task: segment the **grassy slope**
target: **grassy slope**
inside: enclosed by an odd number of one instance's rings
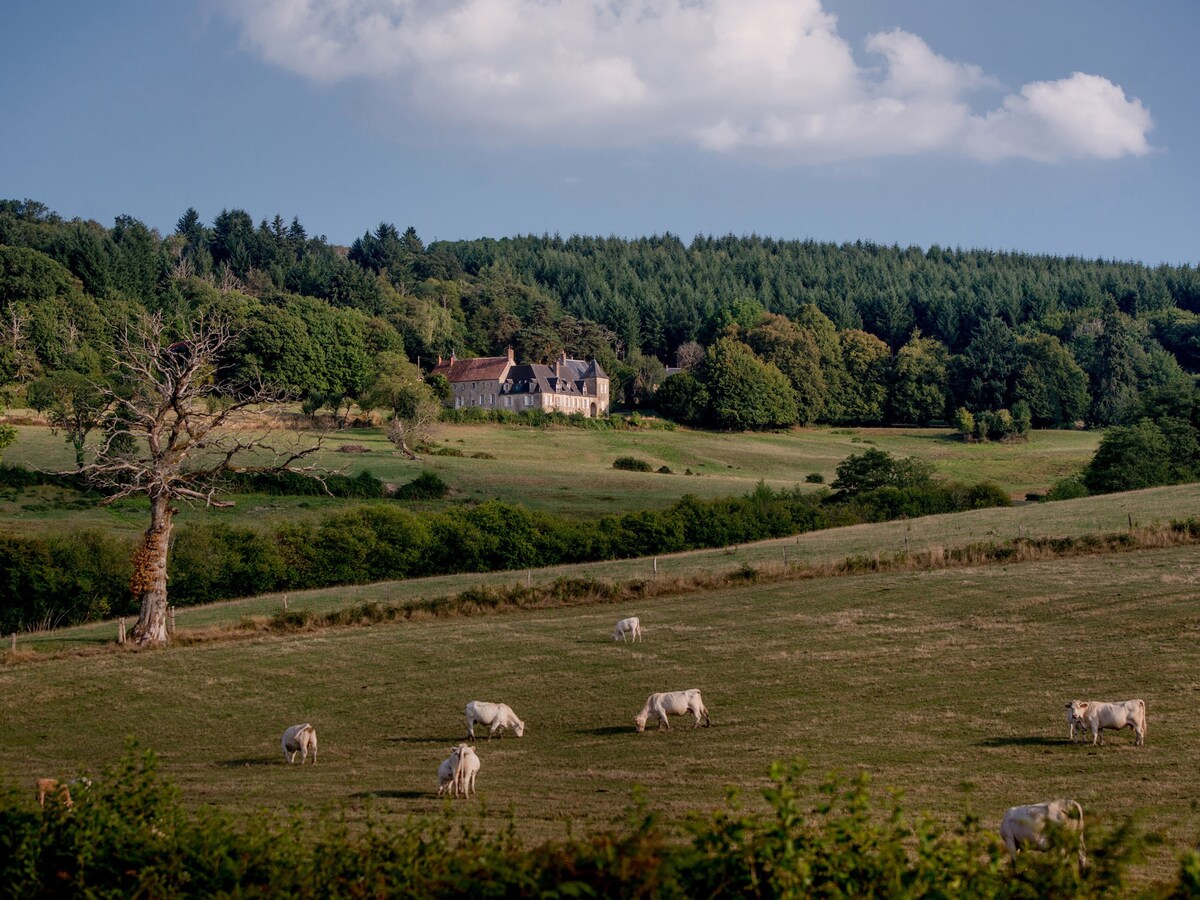
[[[838,462],[872,444],[900,455],[916,455],[933,460],[942,475],[966,481],[994,480],[1018,497],[1081,469],[1099,444],[1097,432],[1036,431],[1028,443],[1008,445],[967,445],[942,429],[798,429],[782,434],[717,434],[685,430],[593,431],[566,427],[538,430],[509,426],[447,426],[441,429],[439,444],[466,452],[489,452],[495,459],[428,456],[416,463],[394,455],[379,429],[337,433],[326,441],[330,449],[318,459],[329,468],[345,468],[350,475],[365,470],[389,482],[406,482],[425,470],[436,471],[455,489],[451,502],[498,498],[565,515],[595,516],[616,511],[665,506],[686,492],[705,497],[745,494],[760,480],[776,488],[791,488],[816,471],[832,482]],[[103,527],[134,534],[145,528],[144,504],[132,500],[113,509],[79,508],[74,496],[51,488],[0,499],[0,523],[24,532],[51,531],[68,524]],[[343,503],[320,498],[242,497],[233,510],[183,510],[180,522],[203,515],[246,524],[322,514]],[[5,451],[5,462],[55,469],[73,466],[68,446],[45,428],[22,426],[17,443]],[[672,476],[612,470],[613,459],[630,454],[680,473]],[[335,448],[346,443],[363,444],[369,453],[341,454]],[[701,477],[682,475],[689,468]]]
[[[1019,536],[1070,536],[1123,530],[1129,524],[1150,525],[1193,516],[1200,507],[1200,485],[1182,485],[1047,504],[1032,504],[821,531],[733,548],[696,551],[661,557],[656,560],[660,577],[688,576],[708,571],[721,572],[744,565],[783,564],[785,551],[789,563],[821,563],[839,561],[855,554],[895,553],[904,549],[906,536],[910,550],[962,545],[976,541],[997,541]],[[474,585],[552,580],[565,575],[624,580],[653,577],[653,562],[647,558],[552,567],[527,572],[473,573],[290,593],[289,608],[323,612],[363,601],[402,602],[452,595]],[[265,595],[178,610],[177,625],[183,629],[234,624],[246,615],[270,615],[281,607],[281,595]],[[20,636],[21,648],[56,649],[112,642],[116,626],[107,622]]]
[[[493,825],[511,809],[520,833],[534,840],[609,823],[625,809],[633,783],[646,785],[652,808],[676,813],[719,805],[727,786],[740,786],[753,804],[771,759],[805,757],[815,773],[862,769],[906,791],[906,805],[952,823],[969,806],[992,828],[1006,806],[1065,794],[1079,799],[1094,820],[1145,811],[1148,826],[1166,829],[1172,851],[1195,842],[1198,822],[1192,799],[1200,789],[1199,713],[1200,625],[1196,595],[1200,564],[1194,549],[1162,550],[1007,566],[837,578],[643,601],[635,608],[569,608],[400,624],[157,652],[56,659],[0,670],[0,773],[24,787],[36,776],[92,770],[118,757],[126,735],[158,750],[189,801],[239,808],[348,805],[354,818],[368,807],[388,819],[433,811],[436,766],[463,731],[462,706],[470,698],[505,700],[527,721],[526,737],[482,744],[479,787]],[[1150,710],[1147,747],[1135,749],[1128,731],[1098,749],[1067,743],[1061,705],[1071,697],[1112,699],[1143,696]],[[701,687],[716,727],[637,736],[630,722],[649,690]],[[321,762],[303,771],[283,765],[277,739],[285,726],[310,719],[321,734]],[[608,640],[612,620],[632,612],[644,617],[645,644],[626,646]],[[1165,875],[1165,851],[1152,868]]]

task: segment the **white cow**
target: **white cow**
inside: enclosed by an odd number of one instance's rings
[[[1076,718],[1074,711],[1071,703],[1066,703],[1066,718],[1068,726],[1068,732],[1069,740],[1073,743],[1077,741],[1077,736],[1082,737],[1084,729],[1081,721]]]
[[[457,796],[457,788],[456,773],[458,768],[462,744],[453,748],[450,755],[440,765],[438,771],[438,789],[437,796],[441,797],[446,790],[450,791],[452,796]]]
[[[613,641],[620,639],[623,643],[628,635],[630,640],[637,641],[642,639],[642,630],[639,617],[634,616],[623,619],[617,622],[612,636]]]
[[[311,750],[314,765],[317,760],[317,735],[312,725],[306,723],[289,727],[283,734],[281,742],[286,763],[293,763],[297,754],[301,756],[301,765],[306,761]]]
[[[468,799],[475,790],[475,780],[481,764],[474,748],[462,743],[458,748],[459,752],[458,762],[455,772],[455,780],[458,794]]]
[[[1047,822],[1061,829],[1079,834],[1079,859],[1081,867],[1087,865],[1083,837],[1083,814],[1080,805],[1076,801],[1060,799],[1046,802],[1012,807],[1007,810],[1000,825],[1000,836],[1014,862],[1018,850],[1030,847],[1043,850],[1048,846],[1046,832]]]
[[[694,727],[699,727],[702,719],[706,728],[711,724],[708,712],[703,703],[699,689],[690,689],[681,691],[653,693],[649,695],[643,708],[634,719],[639,733],[644,731],[647,721],[652,714],[659,721],[659,730],[670,729],[668,715],[683,715],[690,712],[696,717]]]
[[[1135,746],[1144,745],[1146,730],[1145,702],[1139,699],[1114,702],[1083,701],[1073,700],[1066,704],[1068,718],[1086,731],[1090,730],[1093,735],[1093,745],[1103,744],[1102,730],[1107,729],[1121,730],[1127,727],[1135,731]]]
[[[471,701],[466,704],[465,711],[467,726],[467,739],[475,741],[474,727],[476,723],[489,727],[488,740],[499,731],[502,737],[504,728],[511,728],[518,739],[523,736],[525,725],[507,704],[481,701]]]

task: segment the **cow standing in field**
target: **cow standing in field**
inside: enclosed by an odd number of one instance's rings
[[[1046,850],[1049,844],[1046,833],[1048,823],[1062,830],[1077,833],[1079,837],[1079,861],[1081,866],[1087,866],[1086,855],[1083,840],[1083,814],[1080,805],[1072,800],[1055,800],[1046,802],[1012,807],[1007,810],[1000,825],[1000,836],[1013,861],[1020,849],[1031,848]]]
[[[489,727],[488,740],[499,731],[501,737],[505,728],[512,728],[515,736],[519,738],[523,736],[524,724],[507,704],[481,701],[471,701],[466,704],[465,711],[467,726],[467,739],[475,741],[474,727],[477,723]]]
[[[648,698],[643,708],[635,717],[635,725],[639,733],[644,731],[647,721],[652,715],[658,720],[659,730],[670,729],[668,715],[681,715],[691,712],[695,717],[694,727],[699,727],[702,720],[706,728],[711,724],[708,712],[698,689],[690,689],[682,691],[652,693]]]
[[[1139,699],[1114,702],[1084,701],[1072,700],[1066,704],[1068,719],[1074,724],[1093,734],[1093,745],[1103,745],[1102,731],[1106,729],[1120,730],[1128,727],[1135,732],[1135,747],[1144,745],[1146,730],[1145,702]]]
[[[642,640],[642,630],[639,617],[634,616],[623,619],[617,622],[614,630],[612,636],[614,642],[618,640],[625,642],[628,635],[629,640],[636,641]]]
[[[468,799],[475,790],[475,780],[481,764],[474,747],[464,744],[458,747],[459,755],[454,775],[458,795]]]
[[[301,766],[306,760],[311,750],[313,765],[317,760],[317,738],[315,730],[311,724],[306,723],[289,727],[282,736],[281,743],[285,759],[289,764],[294,763],[296,756],[300,756]]]

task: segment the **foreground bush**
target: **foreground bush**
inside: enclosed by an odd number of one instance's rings
[[[177,791],[159,777],[154,754],[130,755],[86,789],[77,788],[71,810],[52,800],[40,811],[24,791],[0,794],[0,882],[7,897],[146,896],[451,897],[466,896],[651,897],[949,897],[1008,898],[1125,896],[1129,869],[1148,840],[1126,823],[1104,832],[1090,827],[1086,836],[1091,865],[1081,871],[1069,835],[1051,835],[1059,849],[1021,854],[1013,867],[994,836],[970,815],[955,829],[905,814],[896,795],[880,809],[865,775],[813,784],[799,765],[773,764],[765,790],[766,812],[744,812],[733,797],[725,809],[695,814],[684,823],[663,822],[638,801],[624,825],[582,837],[526,847],[510,827],[490,836],[472,822],[456,822],[448,812],[400,825],[373,823],[354,829],[335,816],[312,816],[300,811],[234,817],[217,810],[185,810]],[[1174,884],[1153,886],[1159,896],[1186,896],[1200,881],[1200,856],[1184,853]]]

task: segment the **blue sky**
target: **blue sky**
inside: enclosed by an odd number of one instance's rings
[[[1189,264],[1200,260],[1200,53],[1200,4],[1189,0],[1016,0],[1000,3],[929,0],[114,0],[105,3],[41,0],[7,5],[0,45],[0,197],[38,199],[63,214],[111,223],[118,214],[130,214],[166,233],[190,205],[208,222],[224,208],[246,208],[256,219],[297,215],[310,231],[344,244],[383,221],[415,226],[425,241],[547,232],[617,235],[758,233],[784,238],[974,247]]]

